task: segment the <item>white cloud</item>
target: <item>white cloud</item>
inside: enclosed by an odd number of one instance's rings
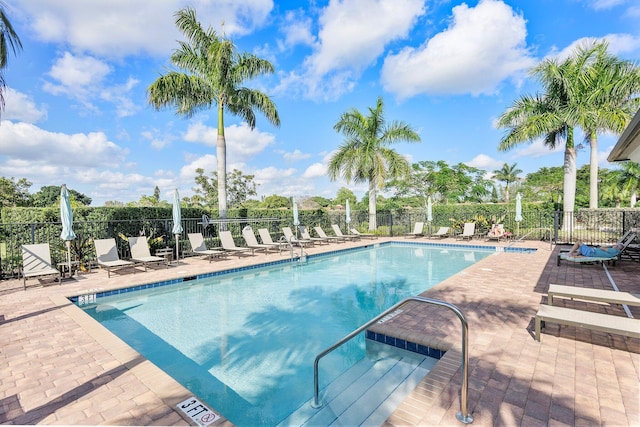
[[[484,154],[479,154],[470,161],[464,163],[469,166],[485,170],[494,170],[500,168],[505,162],[497,160],[489,156]]]
[[[609,34],[601,38],[589,37],[584,37],[576,40],[560,51],[552,51],[547,57],[555,58],[560,61],[564,60],[574,53],[579,47],[586,47],[590,46],[595,42],[603,41],[603,40],[608,42],[608,51],[612,54],[616,55],[626,53],[632,53],[640,51],[640,36],[636,37],[629,34]]]
[[[537,158],[560,152],[564,152],[565,147],[563,143],[557,144],[555,149],[551,149],[545,145],[543,139],[535,139],[531,144],[524,146],[515,149],[515,157],[528,157]]]
[[[314,178],[322,176],[325,176],[327,173],[327,169],[326,164],[318,163],[314,163],[306,169],[302,176],[305,178]]]
[[[470,7],[464,3],[453,8],[453,17],[449,28],[433,37],[419,48],[406,47],[397,54],[388,55],[384,62],[381,79],[384,88],[394,93],[400,98],[407,98],[421,93],[428,94],[487,94],[494,93],[501,82],[506,79],[520,78],[525,70],[535,64],[526,47],[525,40],[527,32],[525,19],[502,1],[492,0],[481,0],[476,7]]]
[[[263,151],[266,147],[275,143],[275,135],[265,132],[261,132],[257,128],[253,130],[244,122],[238,126],[236,124],[225,127],[225,136],[227,151],[227,162],[231,163],[236,162],[244,161],[255,156]],[[185,141],[203,144],[212,147],[216,147],[217,135],[217,128],[207,126],[201,122],[195,122],[190,124],[188,129],[184,136]]]
[[[128,55],[146,53],[166,57],[176,45],[175,40],[181,37],[174,23],[174,13],[185,6],[184,0],[154,0],[152,7],[147,2],[123,0],[61,1],[57,0],[29,0],[16,5],[28,16],[27,21],[39,39],[48,43],[58,43],[70,46],[73,51],[84,52],[111,58],[120,58]],[[188,4],[197,11],[197,19],[206,27],[211,26],[220,30],[224,22],[223,30],[227,35],[246,34],[255,28],[262,26],[273,8],[273,0],[246,0],[240,1],[218,0],[196,0]]]
[[[187,163],[180,170],[179,175],[182,181],[190,182],[193,185],[196,174],[195,170],[199,168],[203,169],[206,176],[211,176],[211,173],[216,171],[217,165],[216,155],[211,154],[207,154],[202,156],[191,156],[187,157]]]
[[[617,6],[624,5],[628,0],[585,0],[586,3],[591,7],[596,10],[604,10],[613,8]]]
[[[23,121],[29,123],[34,123],[47,118],[47,110],[43,107],[38,107],[30,96],[8,87],[4,93],[5,105],[5,110],[2,115],[3,120]]]
[[[407,37],[418,18],[424,14],[424,4],[422,0],[332,0],[321,12],[319,19],[320,27],[313,53],[305,59],[301,70],[293,71],[286,75],[280,76],[281,81],[279,90],[293,88],[312,98],[332,99],[352,89],[362,70],[374,63],[383,53],[386,45],[393,41]]]
[[[92,167],[97,164],[107,167],[118,167],[124,160],[128,152],[107,139],[106,134],[99,132],[70,134],[50,132],[27,123],[13,123],[9,121],[3,121],[0,131],[0,152],[10,159],[27,161],[42,165],[49,164],[59,168],[68,167]]]
[[[311,155],[310,154],[301,152],[299,149],[296,149],[292,152],[288,152],[281,150],[277,150],[278,153],[282,154],[283,158],[288,162],[295,162],[297,161],[306,159],[311,157]]]
[[[281,31],[284,35],[284,39],[279,42],[280,50],[283,51],[294,47],[298,45],[312,46],[315,42],[315,38],[311,32],[312,23],[310,18],[302,16],[300,12],[288,11],[285,16],[284,23],[281,27]]]

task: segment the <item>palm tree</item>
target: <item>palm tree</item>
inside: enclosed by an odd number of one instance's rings
[[[224,131],[224,116],[225,110],[242,118],[253,130],[256,125],[255,109],[259,111],[275,126],[280,126],[280,120],[275,104],[267,95],[257,90],[242,86],[245,82],[265,74],[273,73],[274,69],[271,63],[252,54],[237,52],[235,46],[230,40],[220,37],[209,27],[205,31],[197,20],[195,11],[189,7],[176,12],[176,25],[188,40],[179,42],[180,47],[171,56],[171,61],[175,66],[184,71],[170,71],[151,84],[148,89],[149,103],[157,109],[169,107],[175,108],[177,114],[189,118],[201,111],[217,106],[217,122],[218,128],[217,145],[218,206],[220,218],[227,218],[226,159],[226,143]]]
[[[369,216],[369,231],[377,229],[376,214],[376,192],[378,188],[382,188],[386,180],[398,178],[411,172],[408,160],[387,146],[401,141],[414,142],[420,142],[420,137],[409,125],[402,122],[394,121],[387,125],[384,120],[383,109],[383,99],[378,97],[375,108],[369,107],[369,114],[365,116],[355,108],[343,113],[334,127],[335,131],[344,135],[346,139],[329,161],[328,174],[331,180],[336,180],[341,176],[347,183],[354,182],[368,182]]]
[[[564,221],[563,228],[567,229],[571,222],[571,214],[574,210],[576,190],[576,179],[577,175],[576,162],[577,157],[574,141],[574,127],[571,123],[568,113],[569,103],[576,77],[576,70],[572,61],[568,59],[560,63],[552,59],[546,59],[528,72],[542,84],[544,92],[535,96],[525,95],[515,101],[498,119],[498,127],[507,129],[506,133],[499,143],[499,150],[504,151],[512,149],[521,143],[530,142],[539,137],[544,138],[544,144],[552,150],[564,141],[565,146],[564,157],[563,198]]]
[[[620,134],[623,131],[640,105],[640,70],[633,62],[620,59],[608,53],[608,42],[600,42],[587,46],[579,47],[576,52],[574,61],[580,77],[575,80],[575,91],[570,99],[569,108],[570,119],[574,125],[582,128],[590,148],[590,208],[594,209],[598,207],[598,145],[597,134],[608,131]]]
[[[630,207],[632,208],[636,206],[638,193],[640,190],[640,164],[635,162],[628,161],[623,163],[622,164],[622,172],[620,178],[619,185],[623,186],[630,194]]]
[[[10,48],[14,55],[23,48],[20,40],[9,20],[5,12],[5,6],[4,2],[0,1],[0,114],[4,109],[5,105],[4,94],[6,87],[6,82],[4,76],[4,69],[7,67],[9,50]]]
[[[509,186],[510,184],[518,181],[518,175],[523,172],[522,170],[517,168],[517,163],[510,165],[504,163],[501,169],[493,171],[493,178],[497,180],[505,183],[504,199],[506,203],[509,203]]]

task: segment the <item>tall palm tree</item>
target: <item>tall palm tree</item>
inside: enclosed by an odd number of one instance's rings
[[[495,170],[493,173],[493,178],[497,180],[505,183],[504,201],[509,204],[509,186],[510,184],[518,181],[518,175],[523,172],[521,169],[517,168],[517,163],[510,165],[504,163],[501,169]]]
[[[576,78],[576,68],[570,59],[559,62],[553,59],[546,59],[528,72],[539,81],[544,89],[543,93],[534,95],[524,95],[513,103],[498,119],[498,127],[506,129],[506,133],[501,140],[498,147],[503,152],[514,148],[520,144],[542,137],[546,146],[552,149],[564,142],[565,147],[564,156],[563,200],[564,219],[563,228],[567,229],[572,222],[571,217],[575,203],[577,170],[576,165],[577,156],[574,141],[574,127],[571,123],[568,112],[569,104]]]
[[[4,69],[6,68],[8,61],[9,50],[11,50],[15,56],[18,51],[22,49],[22,45],[20,40],[9,20],[5,11],[5,6],[4,2],[0,1],[0,114],[4,109],[5,105],[4,94],[6,87],[6,82],[4,76]]]
[[[620,134],[625,128],[640,105],[640,69],[633,62],[620,59],[608,52],[608,42],[598,42],[587,46],[581,46],[576,51],[574,61],[580,77],[575,80],[575,91],[570,99],[569,108],[570,121],[576,126],[582,128],[585,134],[585,138],[590,147],[590,200],[589,207],[593,209],[598,208],[598,134],[608,131]]]
[[[238,53],[234,45],[230,40],[220,37],[210,27],[205,30],[197,20],[195,11],[189,7],[176,12],[176,25],[188,41],[179,41],[179,48],[171,56],[171,62],[178,68],[184,71],[170,71],[151,84],[148,89],[149,103],[157,109],[173,107],[178,115],[182,115],[188,118],[201,111],[217,106],[217,150],[218,202],[219,214],[222,219],[227,218],[226,159],[226,143],[224,129],[224,116],[225,110],[245,120],[252,130],[256,125],[255,110],[259,111],[275,126],[280,126],[280,120],[275,104],[267,95],[257,90],[242,86],[245,82],[265,74],[272,74],[275,70],[270,62],[248,53]]]
[[[383,99],[379,96],[375,107],[369,107],[369,114],[366,116],[354,108],[342,114],[334,127],[335,131],[344,135],[346,139],[329,161],[328,174],[331,180],[335,180],[341,177],[348,183],[352,182],[368,182],[369,216],[369,230],[373,231],[377,228],[376,213],[376,197],[377,189],[382,188],[386,180],[400,177],[410,172],[410,165],[407,159],[388,146],[392,144],[403,141],[412,142],[420,142],[420,136],[407,124],[400,121],[394,121],[389,124],[385,123],[383,111]]]

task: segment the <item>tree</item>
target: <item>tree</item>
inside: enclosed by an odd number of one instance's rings
[[[28,191],[32,184],[23,177],[16,182],[14,177],[8,178],[0,177],[0,207],[20,207],[29,206],[30,204],[31,197]]]
[[[543,86],[544,92],[533,96],[523,95],[512,104],[498,119],[498,127],[507,129],[498,146],[499,151],[507,151],[525,142],[531,143],[534,139],[542,137],[545,145],[551,149],[564,142],[565,146],[564,159],[563,199],[564,221],[563,228],[567,229],[572,222],[572,217],[568,213],[574,211],[575,205],[576,183],[576,151],[574,141],[574,125],[569,113],[569,106],[571,97],[578,78],[576,67],[572,58],[568,58],[561,63],[553,59],[546,59],[529,71]]]
[[[563,167],[543,167],[535,172],[527,174],[524,181],[523,190],[526,199],[531,201],[548,202],[555,203],[562,194],[562,187]]]
[[[160,198],[160,190],[158,186],[154,186],[154,194],[149,196],[145,195],[142,196],[137,204],[139,206],[148,206],[152,207],[163,206],[172,206],[168,201],[162,201]]]
[[[334,205],[339,205],[346,206],[346,200],[349,200],[350,206],[354,207],[357,201],[357,198],[353,192],[349,189],[345,187],[341,187],[337,192],[333,202]]]
[[[493,172],[493,178],[497,180],[505,183],[505,187],[504,196],[505,203],[509,203],[509,186],[510,184],[518,181],[518,175],[523,172],[522,170],[517,168],[517,163],[510,165],[504,163],[501,169],[495,170]]]
[[[264,208],[271,209],[277,209],[282,208],[289,207],[290,203],[289,198],[283,196],[275,195],[271,195],[266,197],[262,203]]]
[[[219,37],[213,29],[209,28],[205,30],[197,20],[195,11],[189,7],[176,12],[176,25],[188,40],[179,42],[179,47],[171,56],[171,62],[184,72],[170,71],[151,84],[148,89],[149,103],[157,109],[173,107],[177,113],[188,118],[201,111],[217,106],[217,175],[222,178],[217,181],[217,194],[220,217],[225,219],[227,214],[226,143],[224,129],[224,115],[227,111],[245,120],[252,130],[256,125],[256,110],[260,112],[275,126],[280,126],[280,121],[275,104],[267,95],[257,90],[241,86],[246,82],[265,74],[273,73],[274,69],[271,63],[252,54],[246,53],[238,53],[235,46],[230,40]]]
[[[623,163],[622,164],[622,171],[620,178],[619,185],[621,185],[629,192],[630,196],[630,207],[634,208],[637,202],[638,193],[640,190],[640,164],[635,162],[628,161]]]
[[[255,175],[243,175],[241,171],[234,169],[231,173],[227,175],[228,198],[231,207],[240,207],[251,196],[257,195],[257,186],[253,180]],[[193,188],[194,194],[189,201],[190,204],[198,206],[206,206],[212,208],[217,207],[219,185],[218,184],[218,176],[217,172],[213,172],[211,178],[205,177],[203,168],[197,168],[195,181],[198,186]]]
[[[626,127],[640,105],[640,70],[633,62],[620,59],[608,52],[608,42],[598,42],[588,46],[579,47],[575,54],[575,62],[579,70],[579,77],[575,81],[576,89],[570,98],[570,117],[574,124],[582,128],[590,148],[590,188],[589,207],[593,209],[598,207],[598,134],[604,132],[621,133]]]
[[[18,35],[15,31],[6,14],[4,2],[0,1],[0,114],[4,109],[5,105],[4,94],[6,87],[6,81],[4,77],[4,69],[7,67],[9,50],[11,50],[15,56],[18,51],[22,49],[22,45]]]
[[[31,196],[31,204],[35,207],[50,207],[59,205],[60,199],[61,186],[43,186],[40,190]],[[79,205],[89,206],[93,200],[91,198],[73,189],[69,189],[71,200]]]
[[[403,122],[394,121],[387,125],[384,120],[383,107],[383,99],[378,97],[375,108],[370,107],[368,116],[364,115],[355,108],[343,113],[334,127],[335,131],[344,135],[346,139],[329,161],[328,174],[331,180],[335,180],[341,177],[347,182],[367,182],[369,197],[369,231],[377,229],[376,216],[376,190],[382,188],[386,180],[396,178],[409,173],[410,169],[409,161],[388,146],[401,141],[414,142],[420,142],[420,137],[411,127]]]

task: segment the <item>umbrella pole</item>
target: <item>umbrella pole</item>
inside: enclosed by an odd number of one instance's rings
[[[67,240],[65,243],[66,243],[68,260],[68,265],[69,277],[72,277],[71,262],[70,250],[71,242]]]
[[[179,240],[180,234],[175,234],[176,244],[176,264],[179,264]]]

